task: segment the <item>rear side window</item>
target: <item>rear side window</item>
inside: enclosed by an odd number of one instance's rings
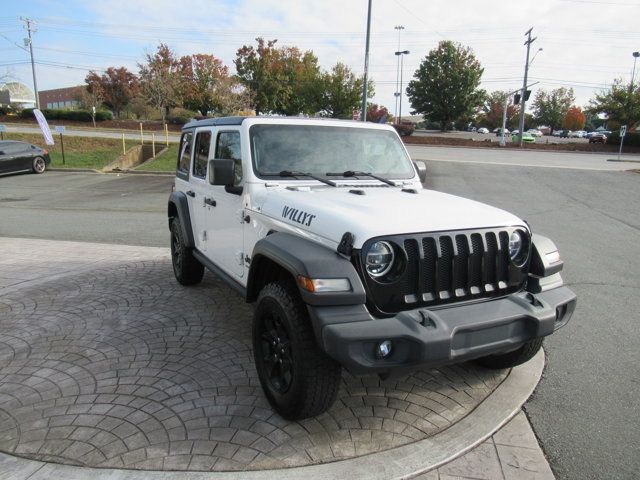
[[[188,177],[189,169],[192,146],[193,134],[190,132],[183,134],[181,139],[179,151],[177,170],[179,176],[184,177],[186,180]]]
[[[241,145],[240,140],[240,133],[236,131],[219,132],[217,139],[215,159],[230,159],[234,160],[235,166],[235,178],[234,185],[238,185],[241,183],[243,175],[242,168]]]
[[[207,166],[209,158],[209,154],[211,139],[211,131],[203,131],[197,133],[196,138],[194,154],[193,171],[193,175],[199,178],[205,178],[206,176]]]

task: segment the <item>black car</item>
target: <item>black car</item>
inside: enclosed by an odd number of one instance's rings
[[[29,171],[39,174],[44,172],[50,163],[50,157],[48,151],[37,146],[25,142],[5,140],[0,142],[0,174]]]

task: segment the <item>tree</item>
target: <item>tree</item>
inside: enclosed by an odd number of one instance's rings
[[[342,63],[338,63],[328,72],[324,72],[321,79],[322,90],[321,111],[324,116],[335,118],[340,118],[351,119],[354,111],[360,107],[364,81],[363,77],[357,77],[349,67]],[[369,80],[367,92],[370,99],[374,94],[374,89],[373,82]]]
[[[214,90],[214,94],[221,115],[238,115],[251,110],[252,100],[250,90],[243,85],[236,77],[225,77],[218,82]]]
[[[270,40],[266,42],[260,37],[255,39],[258,43],[257,47],[245,45],[237,50],[235,62],[238,77],[251,92],[255,110],[257,115],[264,112],[273,112],[279,109],[283,104],[283,97],[285,93],[286,81],[281,67],[279,50],[275,46],[277,40]]]
[[[555,129],[560,128],[565,117],[569,109],[575,101],[574,90],[561,87],[550,92],[543,90],[538,91],[532,104],[532,108],[535,120],[540,124],[550,126],[552,134]]]
[[[389,122],[393,119],[387,108],[383,106],[379,106],[374,103],[369,103],[367,109],[366,120],[370,122],[381,123]]]
[[[571,106],[566,113],[562,123],[562,127],[567,130],[581,130],[584,128],[586,121],[586,117],[580,108],[576,106]]]
[[[311,114],[318,110],[320,99],[318,86],[320,85],[320,72],[317,58],[311,51],[301,52],[297,47],[275,47],[277,40],[270,40],[266,42],[261,38],[257,38],[257,47],[246,45],[237,50],[235,62],[239,80],[250,90],[254,103],[256,114],[265,113],[275,113],[287,115],[296,115],[302,113]]]
[[[504,91],[494,91],[486,96],[482,109],[482,113],[479,115],[478,122],[489,129],[493,129],[498,127],[502,127],[505,98],[508,92]],[[513,105],[511,96],[507,101],[507,109],[506,126],[510,128],[517,126],[519,109],[517,105]]]
[[[591,99],[586,111],[594,115],[605,113],[608,117],[608,128],[611,129],[626,125],[630,128],[636,125],[640,120],[640,84],[637,84],[632,90],[629,85],[625,85],[620,79],[616,79],[609,90],[596,94],[594,99]]]
[[[204,54],[195,54],[188,56],[183,56],[179,62],[179,88],[184,107],[191,110],[198,111],[203,115],[207,115],[211,111],[220,111],[220,103],[215,94],[217,88],[220,82],[224,81],[229,76],[228,67],[224,66],[221,60],[212,55]]]
[[[178,104],[180,78],[179,75],[179,63],[173,51],[166,44],[161,43],[153,55],[146,53],[146,64],[139,64],[139,70],[142,93],[148,103],[160,111],[164,124],[166,117],[169,108]]]
[[[443,131],[454,121],[472,116],[481,107],[484,96],[484,92],[479,87],[483,69],[475,57],[471,49],[450,41],[441,41],[436,49],[430,51],[414,74],[414,79],[409,84],[406,91],[415,113],[421,114],[428,120],[439,122]]]
[[[117,68],[109,67],[104,74],[100,75],[91,70],[85,79],[88,93],[96,99],[102,98],[105,105],[112,110],[118,118],[122,110],[139,91],[140,87],[138,79],[135,74],[129,71],[124,67]]]

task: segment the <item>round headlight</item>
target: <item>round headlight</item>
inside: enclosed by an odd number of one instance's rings
[[[393,264],[394,258],[394,251],[392,247],[388,242],[382,241],[377,241],[371,245],[366,255],[366,270],[369,275],[375,278],[379,278],[389,272]]]
[[[515,230],[510,234],[508,249],[509,247],[509,255],[511,260],[514,264],[519,265],[523,264],[526,259],[527,253],[527,240],[524,233],[519,230]]]

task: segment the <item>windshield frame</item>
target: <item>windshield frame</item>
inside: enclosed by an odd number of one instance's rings
[[[402,141],[394,130],[365,126],[351,126],[331,124],[323,125],[316,123],[297,122],[295,123],[266,122],[264,123],[252,123],[248,129],[249,151],[250,151],[252,172],[256,178],[264,180],[302,181],[307,182],[311,181],[315,182],[318,180],[286,177],[279,176],[279,172],[269,173],[264,173],[259,171],[256,161],[255,145],[254,138],[254,127],[261,127],[268,126],[289,128],[290,127],[305,127],[323,129],[339,129],[362,130],[395,136],[402,151],[402,155],[407,163],[408,169],[407,174],[389,176],[386,178],[404,181],[411,181],[416,179],[417,175],[414,164],[405,147]],[[351,183],[355,181],[378,182],[378,180],[362,177],[350,177],[332,176],[331,179],[335,181],[348,181]],[[326,176],[326,172],[312,172],[320,176]],[[382,176],[385,174],[375,171],[373,173]]]

